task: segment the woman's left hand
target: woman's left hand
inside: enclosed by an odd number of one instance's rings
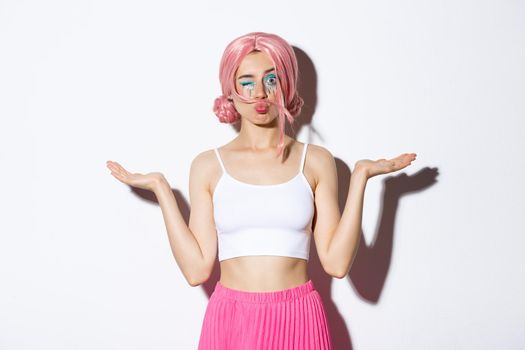
[[[395,158],[389,159],[391,160],[381,159],[375,160],[363,159],[356,162],[355,167],[355,171],[363,171],[367,178],[371,178],[377,175],[391,173],[402,169],[411,164],[412,161],[416,159],[416,153],[404,153]]]

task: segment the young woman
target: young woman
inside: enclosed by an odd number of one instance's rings
[[[195,157],[190,167],[190,191],[191,213],[188,227],[181,215],[170,186],[161,173],[130,173],[116,162],[108,161],[107,165],[113,176],[125,184],[153,191],[157,196],[164,218],[172,251],[178,265],[191,287],[200,285],[209,278],[216,259],[220,261],[221,275],[210,298],[203,320],[199,344],[199,350],[282,349],[332,349],[332,340],[322,300],[306,272],[312,235],[323,269],[331,276],[342,279],[349,271],[359,243],[364,193],[367,180],[376,175],[389,173],[405,168],[416,158],[414,153],[406,153],[392,159],[360,160],[356,162],[351,178],[347,200],[342,217],[339,210],[336,166],[332,154],[322,146],[298,142],[284,133],[286,120],[292,125],[304,104],[297,92],[298,67],[294,51],[286,41],[274,34],[254,32],[235,39],[225,49],[220,66],[221,96],[215,100],[214,112],[222,123],[240,123],[240,132],[234,139],[220,147],[202,152]]]

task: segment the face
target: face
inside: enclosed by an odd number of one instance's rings
[[[243,118],[247,118],[254,123],[259,124],[266,124],[271,122],[276,119],[278,112],[277,108],[273,104],[263,103],[269,101],[276,102],[276,92],[278,83],[276,71],[269,56],[265,53],[256,51],[249,54],[242,60],[235,74],[235,87],[238,94],[254,101],[247,103],[242,101],[232,94],[233,101],[236,108]]]

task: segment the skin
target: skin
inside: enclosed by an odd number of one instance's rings
[[[341,216],[338,204],[338,189],[336,164],[333,156],[327,149],[319,145],[309,144],[304,169],[304,174],[314,194],[317,219],[313,228],[313,237],[321,264],[326,273],[336,278],[344,278],[349,271],[356,254],[360,235],[364,193],[367,181],[374,176],[391,173],[407,167],[416,157],[415,153],[404,153],[394,158],[373,160],[363,159],[356,162],[352,173],[346,205]],[[114,177],[125,184],[153,191],[156,195],[163,214],[173,255],[184,276],[191,286],[197,286],[205,282],[210,276],[217,257],[217,235],[213,215],[213,192],[223,172],[213,150],[205,150],[193,159],[190,170],[190,196],[191,210],[189,224],[185,223],[174,197],[170,186],[163,174],[156,172],[145,174],[129,172],[117,162],[107,160],[107,166]],[[226,170],[230,175],[243,182],[260,185],[268,185],[286,182],[298,173],[303,144],[285,135],[285,144],[289,151],[288,156],[283,160],[276,156],[279,133],[277,124],[278,110],[272,106],[266,114],[257,114],[253,103],[244,103],[232,94],[233,102],[242,119],[240,132],[237,137],[219,148]],[[221,274],[220,282],[227,287],[245,291],[273,291],[292,288],[308,281],[307,260],[278,256],[245,256],[220,261]],[[240,95],[258,100],[275,101],[275,93],[268,82],[267,70],[273,67],[272,62],[264,52],[253,52],[245,57],[235,74],[236,90]],[[247,81],[256,83],[250,88],[243,87]],[[241,79],[237,77],[250,73],[254,77]]]

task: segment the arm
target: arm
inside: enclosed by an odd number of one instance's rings
[[[209,278],[216,258],[217,244],[216,231],[213,216],[212,198],[208,186],[207,176],[210,172],[209,166],[210,162],[206,161],[207,153],[203,152],[192,161],[189,180],[191,209],[190,213],[189,226],[185,222],[169,184],[164,177],[160,178],[153,190],[157,198],[162,211],[172,252],[177,263],[188,283],[192,286],[198,286]]]
[[[409,165],[411,161],[415,159],[415,154],[406,153],[390,160],[381,159],[373,161],[367,159],[358,161],[351,176],[347,199],[342,217],[339,212],[338,199],[338,184],[335,160],[329,151],[322,147],[318,146],[318,151],[314,160],[315,166],[318,171],[318,183],[316,187],[315,200],[318,215],[314,233],[319,257],[325,271],[333,277],[342,278],[346,276],[350,269],[357,252],[359,244],[362,218],[364,196],[367,180],[374,176],[399,170]]]
[[[365,173],[356,169],[351,177],[346,203],[342,216],[338,224],[331,234],[331,239],[327,249],[327,255],[332,264],[335,277],[342,278],[347,275],[354,259],[357,253],[361,232],[362,217],[364,196],[367,180]]]
[[[338,179],[336,165],[334,158],[328,150],[321,146],[317,146],[313,149],[311,160],[318,176],[315,192],[316,218],[314,229],[314,236],[319,258],[324,270],[333,277],[344,278],[356,254],[359,242],[364,192],[366,180],[362,173],[353,173],[351,178],[349,191],[344,211],[341,217],[338,201]]]

